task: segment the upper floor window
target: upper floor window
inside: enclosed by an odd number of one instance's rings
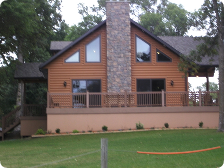
[[[66,59],[65,58],[65,63],[70,63],[79,62],[80,58],[80,52],[78,51],[76,52],[72,55]]]
[[[136,36],[136,61],[139,62],[150,62],[151,60],[151,48],[150,44],[149,44],[140,38]]]
[[[157,49],[156,53],[157,51],[157,62],[172,62],[172,59],[168,56],[163,53]]]
[[[92,41],[86,45],[86,62],[100,62],[100,54],[101,56],[100,49],[100,36],[99,36]]]

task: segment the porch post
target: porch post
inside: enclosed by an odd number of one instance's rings
[[[127,107],[127,90],[125,90],[124,97],[124,106]]]
[[[210,90],[209,87],[209,78],[208,71],[207,69],[206,76],[207,81],[206,86],[206,91],[208,92]]]
[[[164,90],[162,90],[162,107],[164,107],[164,103],[165,103],[164,99],[165,95],[164,94]]]
[[[201,90],[199,90],[199,106],[201,106]]]
[[[21,80],[21,111],[19,115],[19,116],[23,116],[24,115],[24,111],[25,97],[25,82]]]
[[[87,90],[86,95],[86,108],[89,108],[89,92]]]
[[[48,109],[50,105],[49,102],[49,92],[47,90],[47,107]]]

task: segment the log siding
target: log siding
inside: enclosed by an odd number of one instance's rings
[[[171,51],[153,39],[138,28],[136,26],[132,25],[131,30],[131,40],[132,68],[132,91],[135,92],[137,91],[137,79],[165,79],[166,84],[165,82],[166,91],[185,91],[185,82],[184,73],[181,73],[178,69],[178,64],[180,60],[180,57],[175,54]],[[136,62],[136,36],[140,37],[140,38],[151,45],[151,62]],[[157,49],[162,52],[168,56],[172,59],[172,62],[157,62],[156,53]],[[171,79],[172,80],[174,81],[174,85],[172,87],[170,83]]]
[[[48,91],[52,93],[71,93],[72,91],[72,80],[75,79],[100,79],[101,81],[101,91],[106,93],[107,89],[107,74],[106,67],[107,69],[106,52],[106,29],[105,25],[104,25],[94,32],[87,37],[82,40],[77,44],[70,49],[65,52],[59,57],[45,67],[48,71]],[[100,57],[101,62],[97,63],[90,63],[86,62],[86,45],[99,36],[101,37],[101,59]],[[66,63],[65,60],[66,59],[73,54],[79,50],[80,52],[80,62],[72,63]],[[65,88],[63,84],[65,80],[67,82],[67,86]]]

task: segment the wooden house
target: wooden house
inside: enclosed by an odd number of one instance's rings
[[[145,128],[158,127],[163,127],[165,122],[169,123],[170,127],[198,127],[198,122],[203,121],[206,127],[218,127],[218,100],[212,100],[209,92],[204,92],[192,93],[188,92],[188,79],[183,72],[178,71],[178,64],[182,55],[187,55],[199,42],[190,37],[158,37],[153,34],[134,21],[130,19],[129,12],[130,10],[128,1],[109,1],[107,4],[107,19],[96,26],[74,41],[70,42],[51,42],[51,49],[55,54],[43,64],[28,64],[18,66],[15,76],[15,78],[25,82],[32,79],[48,82],[46,117],[21,116],[21,136],[28,136],[34,133],[39,127],[54,132],[56,128],[60,128],[62,132],[71,132],[75,129],[82,131],[99,131],[103,125],[107,125],[109,130],[128,129],[135,129],[136,123],[139,122],[143,123]],[[208,58],[204,58],[202,62],[197,63],[200,67],[198,74],[199,76],[210,77],[214,75],[214,71],[218,64],[217,58],[212,62],[208,62]],[[28,77],[31,71],[39,71],[35,75]],[[23,72],[29,68],[23,67],[30,66],[28,72]]]

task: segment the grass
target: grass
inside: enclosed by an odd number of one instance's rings
[[[193,167],[202,168],[212,168],[221,167],[224,161],[224,133],[217,132],[217,130],[195,130],[157,130],[137,132],[97,134],[69,136],[51,137],[6,141],[0,142],[0,161],[3,166],[9,168],[39,167],[70,168],[78,167],[85,168],[94,168],[101,167],[101,163],[100,142],[101,138],[108,138],[108,167],[113,168],[123,168],[127,167],[134,168],[138,167],[163,168],[163,167],[170,168],[189,168]],[[153,155],[137,154],[136,151],[169,152],[188,151],[208,148],[218,146],[223,146],[221,149],[198,153],[179,155]]]

